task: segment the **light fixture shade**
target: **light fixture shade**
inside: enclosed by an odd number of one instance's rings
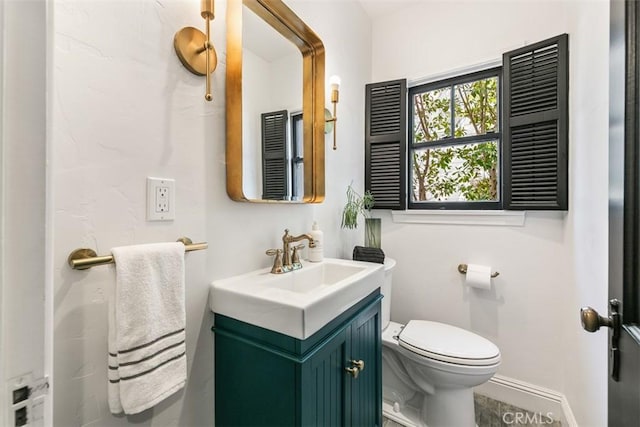
[[[201,0],[201,14],[202,18],[206,19],[213,20],[215,16],[214,9],[214,0]]]
[[[341,83],[341,79],[339,76],[335,75],[333,75],[332,77],[331,75],[329,82],[332,90],[338,90]]]

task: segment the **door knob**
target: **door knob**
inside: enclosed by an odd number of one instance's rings
[[[591,307],[585,307],[581,308],[580,313],[581,321],[583,329],[589,332],[594,332],[600,329],[601,325],[612,329],[611,338],[611,342],[609,347],[611,362],[611,376],[615,382],[619,380],[620,358],[619,342],[621,326],[620,301],[616,299],[609,300],[610,314],[607,318],[600,316],[596,310]]]
[[[610,317],[606,318],[600,315],[596,310],[591,307],[583,307],[580,311],[581,321],[583,329],[589,332],[596,332],[602,326],[613,328],[613,319]]]

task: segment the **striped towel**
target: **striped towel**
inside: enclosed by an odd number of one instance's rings
[[[381,249],[377,248],[359,246],[355,246],[353,252],[353,260],[360,261],[384,264],[385,254]]]
[[[186,380],[184,267],[184,244],[176,242],[112,248],[112,253],[116,262],[116,281],[115,292],[111,295],[109,307],[108,372],[108,394],[109,406],[112,413],[136,414],[150,408],[185,386]]]

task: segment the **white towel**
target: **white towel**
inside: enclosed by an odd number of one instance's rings
[[[116,281],[115,292],[111,295],[109,307],[108,368],[108,394],[109,406],[112,413],[136,414],[151,407],[182,388],[186,383],[184,257],[185,247],[181,242],[120,247],[111,249],[116,265]]]

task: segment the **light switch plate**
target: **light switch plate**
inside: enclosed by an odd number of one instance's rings
[[[175,179],[148,177],[147,180],[147,221],[169,221],[175,219]]]

